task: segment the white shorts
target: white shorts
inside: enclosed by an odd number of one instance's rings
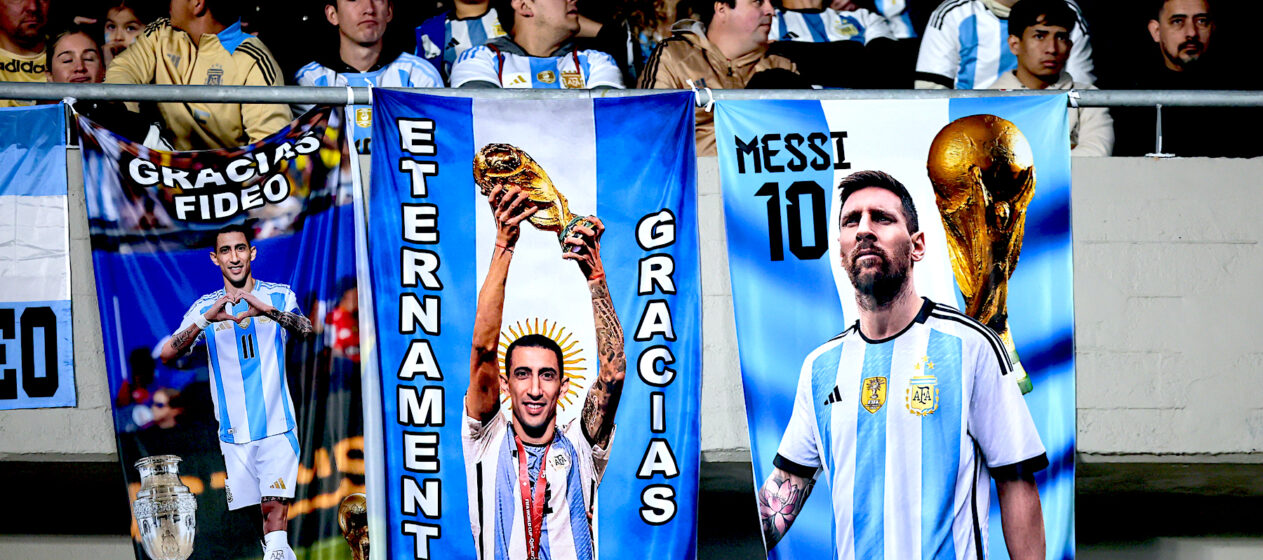
[[[299,459],[299,447],[295,430],[241,444],[219,441],[226,468],[226,489],[229,511],[261,503],[261,497],[294,498]]]

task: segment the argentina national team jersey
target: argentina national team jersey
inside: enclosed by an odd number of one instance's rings
[[[622,72],[609,54],[594,50],[571,50],[567,46],[548,57],[529,56],[517,45],[505,37],[467,51],[457,59],[451,74],[451,87],[472,86],[545,89],[587,89],[599,87],[623,88]]]
[[[444,77],[449,76],[451,68],[457,58],[471,48],[485,44],[489,40],[506,34],[502,28],[495,7],[490,7],[485,15],[471,18],[459,19],[450,13],[442,13],[427,20],[415,30],[416,40],[416,55],[423,58],[441,72]]]
[[[224,442],[240,444],[287,432],[295,428],[295,415],[286,380],[285,347],[288,332],[272,319],[259,315],[238,322],[222,321],[212,323],[198,336],[206,342],[211,373],[211,393],[214,412],[220,426],[219,437]],[[252,294],[282,311],[297,312],[296,297],[287,285],[256,281]],[[223,289],[202,296],[189,308],[177,332],[181,331],[194,324],[197,316],[205,314],[213,303],[225,294]],[[244,299],[231,306],[234,316],[245,312],[249,306]]]
[[[299,86],[374,87],[403,87],[432,88],[443,87],[443,82],[437,71],[427,62],[412,54],[401,53],[394,61],[366,72],[336,71],[320,62],[312,62],[301,68],[295,75],[295,81]],[[353,124],[353,140],[360,154],[369,153],[369,142],[372,118],[370,105],[354,105],[350,117]],[[297,107],[303,113],[311,109],[311,105]],[[347,66],[338,61],[337,66]]]
[[[829,488],[833,505],[836,559],[909,558],[952,560],[983,557],[987,548],[990,475],[1016,471],[1032,472],[1048,465],[1045,451],[1017,384],[1007,377],[1011,365],[997,335],[957,310],[925,300],[914,322],[902,333],[881,341],[867,340],[856,325],[813,351],[803,362],[793,411],[775,459],[776,467],[792,474],[810,477],[819,469]]]
[[[865,9],[841,12],[828,8],[821,10],[776,10],[768,41],[792,41],[820,43],[842,41],[856,41],[866,44],[877,38],[894,39],[890,26],[883,16]]]
[[[1003,74],[1017,68],[1017,60],[1008,47],[1008,20],[1000,18],[985,5],[984,0],[946,0],[932,14],[923,37],[916,65],[916,79],[955,89],[987,89]],[[1071,31],[1072,48],[1065,69],[1076,82],[1091,83],[1095,81],[1087,26],[1080,9],[1073,0],[1066,1],[1078,16],[1078,22]]]
[[[527,559],[526,538],[521,488],[518,482],[518,453],[511,423],[503,412],[499,412],[485,424],[464,414],[462,436],[471,524],[478,558],[482,560]],[[546,501],[540,541],[540,558],[556,560],[591,560],[596,558],[596,532],[589,519],[590,512],[594,521],[596,492],[608,457],[605,450],[590,445],[582,431],[580,422],[577,418],[556,427],[556,434],[541,467],[546,475]]]
[[[877,0],[875,7],[886,19],[891,29],[893,36],[897,39],[906,39],[918,37],[907,8],[907,0]]]

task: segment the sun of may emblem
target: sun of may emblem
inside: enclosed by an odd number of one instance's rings
[[[540,334],[553,340],[561,347],[563,355],[562,373],[569,382],[569,389],[559,400],[559,406],[563,409],[577,398],[586,386],[586,368],[582,365],[585,360],[582,356],[582,348],[578,346],[578,340],[564,327],[553,321],[536,317],[517,322],[501,331],[498,358],[502,380],[508,380],[505,368],[506,351],[515,340],[529,334]],[[506,394],[501,394],[502,402],[507,404],[511,398]]]

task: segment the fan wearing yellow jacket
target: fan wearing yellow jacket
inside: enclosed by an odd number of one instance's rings
[[[170,0],[170,16],[151,23],[133,44],[114,59],[106,74],[106,83],[184,85],[239,85],[262,86],[284,85],[281,70],[270,52],[259,39],[243,32],[239,21],[227,26],[211,10],[220,8],[223,0]],[[285,104],[234,104],[187,102],[157,103],[158,110],[171,136],[171,144],[177,151],[236,147],[260,140],[286,126],[292,117]],[[128,103],[128,109],[138,110],[137,104]]]

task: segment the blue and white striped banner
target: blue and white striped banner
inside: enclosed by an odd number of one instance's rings
[[[624,332],[627,373],[616,415],[617,430],[591,522],[597,558],[694,558],[699,441],[700,363],[700,289],[691,93],[676,93],[623,99],[512,101],[442,97],[378,90],[374,92],[374,143],[367,226],[360,240],[368,244],[361,270],[371,270],[371,316],[362,313],[362,333],[376,335],[375,345],[365,354],[365,378],[380,381],[382,411],[366,411],[371,523],[389,557],[460,559],[500,557],[491,550],[479,550],[471,533],[471,507],[461,439],[477,295],[489,266],[496,233],[488,202],[473,182],[472,165],[477,150],[491,143],[510,144],[529,154],[547,173],[577,215],[595,214],[606,225],[600,249],[612,300]],[[597,371],[593,308],[585,278],[574,264],[562,259],[556,234],[523,225],[506,288],[501,341],[533,332],[571,336],[565,373],[580,390],[561,401],[558,425],[576,417]],[[499,506],[511,528],[522,507],[510,490]],[[552,559],[584,556],[555,548],[558,542],[543,538],[544,549]],[[512,548],[521,535],[496,535]]]
[[[76,406],[73,361],[67,206],[67,185],[64,105],[56,105],[0,109],[0,137],[5,138],[5,147],[0,153],[0,410]]]
[[[968,115],[992,114],[1014,123],[1025,137],[1033,153],[1037,179],[1034,197],[1025,213],[1025,234],[1020,261],[1008,282],[1008,322],[1021,360],[1035,387],[1025,398],[1052,465],[1037,475],[1045,525],[1048,559],[1074,557],[1074,468],[1075,400],[1069,149],[1065,94],[1043,97],[938,100],[806,101],[723,101],[716,103],[717,133],[736,323],[756,483],[766,480],[791,413],[800,364],[811,351],[855,322],[858,316],[851,284],[838,259],[838,182],[856,170],[880,170],[891,174],[910,190],[926,235],[926,257],[916,264],[915,284],[920,295],[964,310],[926,163],[932,142],[943,127]],[[827,484],[819,484],[791,529],[769,554],[774,558],[814,558],[834,545],[831,495]],[[854,543],[837,543],[839,558],[879,558],[917,543],[893,543],[888,522],[885,550],[857,550]],[[992,490],[988,558],[1007,558],[998,510]],[[908,494],[889,487],[917,485],[918,481],[886,478],[886,497]],[[935,557],[930,550],[916,557]]]

